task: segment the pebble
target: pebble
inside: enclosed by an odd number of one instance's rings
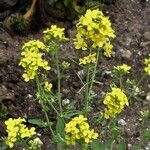
[[[150,41],[145,41],[147,42],[141,42],[140,45],[142,47],[146,47],[150,45]]]
[[[150,144],[149,142],[145,148],[145,150],[150,150]]]
[[[29,99],[33,98],[33,95],[29,94],[28,94],[26,98],[30,98]]]
[[[71,91],[68,89],[64,89],[62,90],[64,94],[67,94]]]
[[[150,32],[148,31],[144,33],[143,36],[146,40],[150,40]]]
[[[70,100],[68,99],[63,99],[62,102],[63,107],[64,106],[70,103]]]
[[[130,59],[132,54],[129,50],[121,50],[121,56],[126,59]]]
[[[101,123],[102,126],[106,126],[107,121],[105,120],[104,119]]]
[[[131,44],[132,40],[132,38],[127,37],[123,43],[125,46],[129,46]]]
[[[128,148],[132,148],[132,144],[128,144]]]
[[[127,125],[126,124],[126,123],[123,119],[119,119],[118,121],[118,125],[119,124],[123,126]]]
[[[107,77],[106,78],[109,77],[112,75],[112,72],[108,70],[104,70],[102,73],[102,77],[105,77],[103,78]]]
[[[150,93],[147,93],[146,100],[150,102]]]

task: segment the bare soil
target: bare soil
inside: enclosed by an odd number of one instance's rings
[[[107,72],[111,70],[113,66],[119,64],[126,63],[132,66],[134,70],[131,75],[131,78],[138,81],[140,77],[143,73],[143,60],[147,57],[150,52],[150,1],[134,0],[116,0],[115,4],[106,5],[104,8],[104,13],[109,16],[117,35],[116,39],[113,42],[114,46],[114,50],[113,57],[110,59],[102,57],[100,58],[99,67],[97,74],[96,79],[103,83],[100,85],[94,85],[93,91],[97,94],[97,96],[92,104],[94,109],[93,114],[90,116],[95,116],[97,112],[103,109],[102,100],[104,93],[108,91],[109,87],[113,80],[111,76]],[[8,118],[24,117],[28,119],[35,118],[43,118],[40,105],[38,103],[35,99],[35,89],[34,82],[25,83],[22,78],[22,74],[23,70],[18,65],[20,59],[21,47],[24,42],[30,39],[42,39],[42,31],[43,29],[36,33],[31,33],[26,36],[14,35],[13,36],[6,32],[1,23],[0,26],[0,108],[1,110],[5,109],[10,113],[0,120],[0,137],[6,135],[4,121]],[[123,132],[122,133],[125,140],[128,145],[128,149],[131,149],[135,146],[141,144],[141,149],[145,150],[146,146],[149,144],[147,140],[143,141],[140,136],[141,123],[139,120],[139,111],[144,110],[150,109],[150,101],[146,97],[150,91],[150,79],[148,78],[143,83],[141,87],[144,92],[141,97],[141,101],[132,100],[129,107],[121,114],[120,118],[124,119],[126,125],[121,127]],[[71,69],[67,72],[68,74],[65,80],[63,80],[63,99],[67,98],[73,101],[78,102],[78,108],[81,108],[82,104],[83,96],[80,94],[78,92],[81,87],[79,80],[76,75],[75,72],[81,71],[82,69],[74,64],[73,63]],[[57,149],[53,146],[48,130],[48,129],[37,128],[38,134],[44,144],[41,150],[53,150]],[[62,53],[61,55],[62,59],[67,60],[70,56],[76,57],[76,53],[73,47],[72,40],[70,40],[67,44],[62,46]],[[73,28],[68,29],[67,33],[70,38],[73,38],[74,33],[74,26]],[[55,115],[51,111],[50,118],[53,121],[55,121]],[[150,120],[143,126],[150,129]],[[55,80],[50,74],[49,76],[55,85]],[[101,124],[97,128],[101,133]]]

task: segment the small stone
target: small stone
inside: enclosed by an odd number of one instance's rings
[[[149,142],[145,148],[145,150],[150,150],[150,144]]]
[[[40,137],[41,137],[41,134],[39,133],[36,134]]]
[[[128,148],[132,148],[132,144],[129,143],[128,146]]]
[[[70,103],[70,100],[69,99],[65,99],[63,100],[62,101],[62,105],[64,106]]]
[[[150,40],[150,32],[148,31],[144,33],[143,36],[146,40]]]
[[[146,42],[141,42],[140,45],[142,47],[146,47],[150,45],[150,42],[148,41]]]
[[[140,57],[142,55],[141,51],[139,51],[138,54]]]
[[[127,37],[124,42],[123,42],[125,46],[129,46],[131,44],[132,40],[131,38]]]
[[[104,126],[106,126],[106,122],[107,123],[105,119],[104,121],[102,121],[101,125]]]
[[[29,94],[28,94],[26,98],[30,98],[29,99],[33,98],[33,95]]]
[[[150,101],[150,93],[147,93],[146,100],[149,101]]]
[[[67,94],[71,91],[68,89],[64,89],[62,90],[64,94]]]
[[[130,59],[132,54],[129,50],[122,50],[121,53],[122,53],[121,56],[126,59]]]
[[[118,125],[119,124],[123,126],[127,125],[126,124],[126,123],[123,119],[119,119],[118,121]]]
[[[104,70],[102,73],[102,77],[106,78],[111,76],[112,72],[108,70]]]

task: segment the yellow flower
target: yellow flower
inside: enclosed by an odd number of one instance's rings
[[[90,127],[88,123],[87,122],[87,118],[86,118],[82,115],[77,116],[79,117],[74,117],[70,122],[65,125],[65,130],[66,134],[65,137],[67,145],[75,145],[78,140],[84,140],[84,142],[88,144],[88,143],[92,142],[92,140],[97,138],[98,136],[98,134],[93,131],[95,130],[90,130]]]
[[[52,84],[47,81],[46,81],[44,85],[44,89],[47,91],[51,91],[52,87]]]
[[[128,100],[126,96],[122,90],[118,88],[112,88],[112,91],[107,93],[104,99],[104,102],[103,102],[106,106],[105,110],[104,117],[107,119],[111,117],[114,118],[112,117],[116,117],[117,114],[121,113],[122,110],[123,112],[124,107],[129,105],[128,102]]]
[[[144,60],[144,64],[146,65],[144,69],[147,74],[150,75],[150,58],[148,58]]]
[[[97,9],[94,10],[87,10],[86,14],[85,15],[80,17],[79,22],[77,25],[77,32],[74,44],[75,44],[75,48],[78,49],[87,50],[88,46],[90,48],[88,49],[95,48],[104,48],[104,54],[110,58],[112,46],[110,43],[110,38],[114,38],[115,36],[113,29],[111,28],[111,24],[109,18],[104,16],[102,12]]]
[[[6,127],[7,125],[7,130],[6,130],[8,134],[8,136],[6,140],[6,144],[11,148],[13,148],[15,143],[16,142],[21,138],[29,138],[36,134],[35,129],[36,128],[31,127],[33,128],[29,129],[22,123],[26,122],[24,118],[20,118],[20,116],[18,119],[14,119],[10,118],[6,121],[5,122]]]
[[[41,51],[38,50],[45,48],[44,44],[41,43],[43,42],[33,40],[31,41],[30,41],[24,44],[22,50],[23,48],[23,53],[22,51],[21,56],[22,56],[19,64],[20,65],[25,69],[23,75],[22,75],[25,81],[28,82],[30,80],[34,79],[38,72],[38,71],[42,69],[46,70],[50,70],[50,67],[48,66],[48,62],[42,58],[43,54],[39,52]]]
[[[68,40],[67,39],[65,36],[64,31],[65,29],[64,28],[60,28],[55,25],[52,25],[51,28],[47,29],[44,31],[43,30],[44,36],[44,40],[47,42],[52,40],[56,40],[55,39],[60,41],[64,40]]]
[[[92,54],[91,54],[82,58],[79,59],[79,63],[80,65],[83,64],[95,63],[96,61],[96,53]]]
[[[122,73],[129,73],[129,72],[131,69],[131,67],[126,64],[122,64],[124,65],[116,66],[114,67],[114,71],[116,71]]]
[[[113,47],[112,43],[111,45],[110,42],[108,42],[104,45],[103,50],[104,48],[104,55],[108,57],[111,57],[111,51]]]

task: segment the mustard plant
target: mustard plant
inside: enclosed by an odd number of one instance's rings
[[[65,127],[65,131],[66,133],[65,138],[68,146],[69,145],[78,145],[76,144],[80,145],[81,149],[87,148],[89,145],[93,140],[98,138],[98,134],[92,129],[90,129],[90,127],[87,121],[87,117],[86,119],[83,115],[78,115],[80,116],[75,117],[68,123],[66,123]]]
[[[109,18],[104,16],[102,12],[97,9],[93,10],[87,10],[86,14],[80,17],[79,21],[77,24],[77,33],[76,35],[74,45],[75,43],[75,47],[78,51],[80,53],[83,51],[87,53],[87,55],[82,58],[79,58],[79,64],[83,66],[85,68],[87,76],[86,77],[86,82],[84,86],[85,88],[85,111],[84,109],[86,116],[90,109],[90,105],[92,94],[91,96],[91,92],[95,78],[96,73],[98,64],[99,56],[99,55],[103,53],[107,57],[111,57],[111,51],[113,47],[110,41],[110,39],[115,37],[114,31],[111,27],[111,24]]]
[[[105,97],[103,102],[106,106],[104,116],[106,119],[116,117],[117,114],[121,113],[124,108],[129,105],[127,96],[124,93],[121,89],[113,87],[111,92],[108,92]]]
[[[10,147],[8,148],[13,148],[16,143],[16,145],[20,144],[24,145],[27,148],[29,148],[29,144],[28,146],[27,141],[29,141],[29,137],[30,138],[34,135],[36,134],[35,129],[34,127],[33,127],[29,129],[28,128],[24,123],[27,121],[23,118],[14,119],[10,118],[9,118],[9,119],[5,121],[5,123],[7,130],[6,130],[8,135],[6,139],[6,144]]]

